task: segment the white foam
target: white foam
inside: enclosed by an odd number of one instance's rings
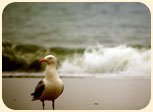
[[[130,47],[125,46],[127,45],[122,45],[115,47],[104,47],[101,45],[97,45],[95,46],[91,46],[86,49],[83,55],[75,55],[71,58],[68,58],[64,61],[59,69],[60,73],[69,74],[102,74],[100,75],[107,74],[118,74],[121,76],[130,76],[128,77],[138,76],[147,77],[151,75],[151,51],[150,49],[146,50],[138,49]]]

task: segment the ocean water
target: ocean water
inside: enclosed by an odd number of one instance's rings
[[[46,65],[38,63],[40,59],[49,54],[55,55],[58,59],[58,71],[63,76],[83,76],[94,77],[109,76],[114,77],[118,76],[129,77],[133,77],[137,76],[144,77],[150,77],[151,73],[151,17],[149,9],[144,4],[138,3],[11,3],[4,9],[2,19],[2,38],[3,42],[2,45],[3,75],[25,75],[30,74],[34,76],[38,75],[43,76],[42,70],[43,72]]]
[[[99,41],[101,44],[109,46],[115,46],[124,44],[131,45],[140,45],[144,46],[150,44],[151,40],[150,32],[150,12],[148,8],[144,5],[140,3],[12,3],[5,8],[3,12],[3,41],[9,41],[12,43],[23,43],[34,44],[43,46],[48,47],[58,46],[65,47],[86,47],[90,44],[94,44]]]
[[[3,72],[3,76],[26,76],[30,77],[37,76],[44,76],[45,73],[43,72],[45,68],[46,64],[41,64],[40,65],[39,60],[43,58],[44,55],[53,54],[57,57],[58,61],[58,65],[57,68],[60,76],[75,77],[91,77],[122,78],[150,78],[151,76],[151,49],[149,48],[129,47],[131,46],[122,45],[114,47],[106,47],[100,44],[97,44],[93,46],[90,46],[84,49],[80,49],[60,48],[52,48],[46,49],[41,47],[28,45],[12,45],[7,43],[3,44],[3,64],[2,62],[3,68],[2,66]]]

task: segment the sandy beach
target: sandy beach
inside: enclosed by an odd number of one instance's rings
[[[63,81],[65,86],[63,94],[56,100],[55,105],[55,109],[60,110],[105,110],[118,109],[129,110],[133,109],[135,110],[144,108],[149,103],[151,95],[151,83],[150,79],[116,79],[94,78],[62,78]],[[3,78],[2,81],[2,94],[3,100],[5,104],[8,107],[12,109],[19,110],[38,110],[42,109],[42,106],[40,101],[31,101],[31,98],[30,93],[32,93],[35,87],[35,86],[41,78]],[[49,110],[50,108],[51,110],[51,102],[47,101],[45,103],[45,109]]]

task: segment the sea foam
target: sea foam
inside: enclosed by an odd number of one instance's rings
[[[131,47],[127,47],[126,45],[122,45],[115,47],[105,47],[101,45],[97,45],[93,46],[89,46],[82,55],[78,55],[76,54],[71,58],[66,58],[61,65],[61,66],[59,69],[60,73],[69,74],[102,74],[100,75],[107,74],[112,74],[124,76],[141,76],[146,77],[144,76],[150,77],[151,73],[151,50],[149,49],[139,49]]]

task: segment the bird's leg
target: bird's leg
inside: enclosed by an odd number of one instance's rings
[[[54,100],[52,100],[52,104],[53,110],[55,109]]]
[[[44,109],[45,104],[44,101],[42,101],[43,111]]]

